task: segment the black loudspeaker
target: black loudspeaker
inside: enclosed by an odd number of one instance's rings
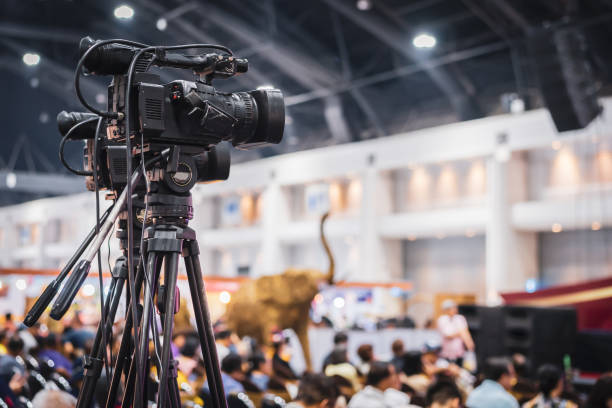
[[[576,339],[575,355],[574,360],[574,366],[582,371],[589,372],[598,372],[600,373],[612,371],[612,331],[606,330],[590,330],[579,332]]]
[[[461,305],[458,312],[466,318],[470,332],[475,342],[477,361],[481,368],[488,357],[507,355],[503,342],[500,341],[500,334],[504,331],[503,322],[501,318],[501,308],[470,305]]]
[[[545,31],[532,36],[529,43],[531,55],[539,81],[541,94],[559,132],[584,128],[602,111],[597,100],[597,88],[594,78],[592,66],[588,57],[588,50],[584,36],[578,28],[564,28],[553,31]]]
[[[548,363],[562,367],[564,355],[573,355],[577,328],[577,320],[575,308],[541,308],[521,306],[506,306],[494,307],[472,306],[461,306],[459,310],[465,316],[476,345],[476,351],[478,362],[481,366],[487,358],[493,356],[510,356],[516,352],[525,355],[530,362],[532,374],[543,364]]]

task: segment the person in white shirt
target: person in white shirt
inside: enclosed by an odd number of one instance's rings
[[[442,304],[443,314],[437,319],[437,328],[442,337],[442,348],[440,354],[441,357],[461,367],[466,350],[474,351],[474,342],[469,332],[467,322],[465,318],[458,314],[457,304],[453,300],[447,299]]]
[[[410,400],[409,396],[399,390],[400,386],[399,378],[393,365],[387,362],[374,361],[370,364],[370,368],[366,377],[366,384],[365,388],[353,396],[349,403],[348,408],[409,408],[414,406],[410,404]]]

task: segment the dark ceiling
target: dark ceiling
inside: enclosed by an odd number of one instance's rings
[[[250,72],[240,77],[215,83],[219,88],[230,91],[251,89],[269,84],[281,89],[287,98],[287,120],[285,136],[281,146],[244,153],[235,153],[234,162],[275,154],[390,135],[398,132],[505,112],[501,96],[512,92],[525,100],[528,109],[542,106],[529,52],[529,40],[540,31],[569,25],[579,27],[586,37],[602,93],[606,93],[611,80],[612,52],[608,44],[612,36],[612,0],[567,0],[314,0],[306,1],[284,0],[140,0],[112,1],[88,0],[4,0],[0,6],[0,82],[4,90],[2,146],[0,153],[0,169],[66,174],[57,160],[58,137],[54,117],[61,110],[81,110],[72,87],[73,70],[78,58],[78,40],[85,35],[103,39],[122,38],[153,44],[211,42],[226,45],[250,61]],[[86,79],[85,93],[90,100],[104,104],[104,89],[109,78]],[[438,45],[431,49],[415,49],[411,39],[423,31],[436,36]],[[0,205],[43,196],[49,193],[24,193],[0,192]],[[128,4],[135,10],[134,18],[126,21],[116,19],[112,11],[120,4]],[[25,52],[39,52],[41,64],[30,68],[20,61]],[[81,154],[78,144],[68,152],[72,162],[77,163]],[[171,71],[164,78],[190,78],[189,72]],[[168,21],[164,32],[155,27],[160,17]],[[357,4],[371,7],[360,11]]]

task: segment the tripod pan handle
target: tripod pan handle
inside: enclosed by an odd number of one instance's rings
[[[24,324],[29,327],[33,326],[38,320],[43,312],[58,292],[58,286],[54,280],[52,283],[47,286],[43,292],[36,301],[26,316],[24,320]]]
[[[74,299],[78,291],[87,277],[91,266],[91,262],[85,259],[83,259],[78,262],[76,267],[70,276],[64,287],[60,293],[50,313],[51,317],[56,320],[60,320],[68,310]]]

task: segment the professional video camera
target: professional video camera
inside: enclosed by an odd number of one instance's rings
[[[95,41],[86,36],[80,43],[81,57],[76,69],[75,86],[78,98],[91,112],[61,112],[58,116],[58,127],[63,137],[60,146],[60,160],[73,173],[87,177],[87,188],[96,192],[96,225],[60,273],[43,292],[29,312],[24,322],[28,326],[33,325],[56,296],[50,316],[58,321],[66,313],[89,272],[92,261],[98,254],[98,269],[102,269],[99,248],[119,218],[117,235],[123,254],[114,265],[109,292],[102,302],[102,317],[91,353],[85,360],[86,375],[79,394],[77,408],[91,407],[94,390],[103,368],[108,369],[106,348],[124,286],[128,284],[124,334],[110,379],[107,407],[114,407],[123,377],[123,406],[145,407],[148,403],[147,395],[156,394],[158,407],[180,407],[180,393],[176,379],[177,364],[170,352],[174,315],[180,306],[176,283],[179,256],[183,255],[213,406],[226,408],[226,403],[198,255],[199,251],[194,231],[187,225],[193,214],[190,190],[198,181],[226,180],[229,176],[230,144],[239,149],[249,149],[281,142],[284,125],[284,103],[281,91],[273,89],[231,93],[220,92],[211,85],[215,78],[228,78],[247,71],[249,61],[234,57],[229,49],[220,45],[196,44],[176,46],[154,46],[123,40]],[[84,67],[90,75],[112,75],[106,112],[96,109],[86,101],[80,91],[80,78]],[[148,72],[152,66],[190,69],[198,76],[195,82],[180,80],[163,83],[159,75]],[[64,158],[64,145],[69,140],[85,140],[84,170],[71,168]],[[157,368],[158,380],[153,391],[148,377],[151,361],[148,344],[151,339],[155,348],[153,362]],[[98,190],[108,190],[107,198],[115,201],[100,218]],[[182,50],[206,48],[221,52],[192,55],[178,53]],[[156,334],[160,326],[163,330],[163,340]],[[158,325],[155,308],[161,317]],[[160,284],[162,264],[164,277]]]
[[[101,144],[97,159],[98,164],[107,167],[98,172],[98,188],[122,187],[127,180],[124,162],[128,121],[131,135],[131,146],[137,147],[142,141],[144,151],[159,152],[166,148],[180,146],[183,156],[195,158],[184,165],[200,170],[193,181],[208,181],[220,178],[225,179],[229,170],[229,153],[224,146],[219,156],[214,146],[226,140],[239,149],[250,149],[281,142],[284,125],[284,105],[282,93],[276,89],[255,90],[247,92],[225,93],[217,91],[211,84],[214,78],[227,78],[248,71],[248,60],[234,57],[225,47],[214,46],[225,51],[225,54],[181,55],[169,51],[187,47],[144,47],[105,41],[96,41],[86,36],[80,42],[81,64],[93,75],[114,75],[113,80],[108,89],[108,112],[113,114],[106,115],[105,136],[100,138]],[[85,155],[85,170],[92,172],[95,127],[95,114],[75,112],[71,113],[61,112],[58,116],[59,131],[65,136],[75,124],[84,124],[64,139],[88,139]],[[152,66],[192,69],[200,78],[195,82],[179,80],[164,84],[158,75],[146,72]],[[89,179],[88,188],[94,190],[93,180]],[[78,96],[86,103],[77,88]],[[141,151],[134,148],[133,155]]]

